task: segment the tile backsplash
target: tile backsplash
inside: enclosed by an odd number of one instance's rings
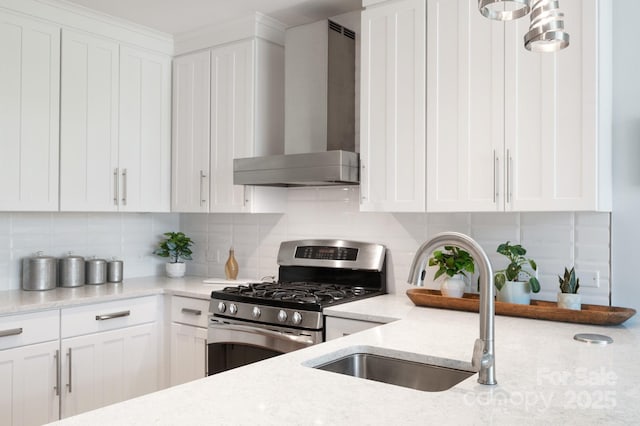
[[[77,255],[107,258],[115,257],[124,260],[124,278],[164,274],[163,267],[164,260],[151,254],[163,232],[180,229],[194,240],[194,260],[187,265],[187,274],[208,277],[224,277],[224,266],[230,245],[234,247],[240,271],[239,277],[254,279],[277,274],[276,256],[281,241],[304,238],[338,238],[382,243],[388,247],[388,292],[403,294],[410,286],[405,283],[410,263],[417,248],[429,237],[438,232],[450,230],[469,234],[479,242],[487,253],[495,269],[505,266],[505,259],[495,252],[498,244],[508,241],[522,244],[538,265],[542,291],[534,298],[555,300],[558,286],[557,275],[562,273],[565,266],[575,266],[581,281],[581,291],[584,303],[609,304],[610,284],[610,213],[456,213],[452,214],[384,213],[363,213],[359,211],[359,187],[332,187],[328,188],[287,188],[287,214],[200,214],[90,213],[0,213],[0,290],[20,289],[20,259],[40,251],[53,256],[62,256],[71,251]],[[440,284],[431,282],[430,287],[438,288]]]
[[[188,273],[202,276],[223,277],[229,247],[234,246],[240,272],[239,277],[255,279],[277,273],[276,259],[279,243],[284,240],[304,238],[339,238],[384,243],[388,249],[388,292],[393,293],[404,293],[410,286],[405,283],[411,261],[416,250],[428,237],[445,230],[463,232],[475,238],[486,251],[495,269],[505,266],[507,260],[496,252],[497,245],[506,241],[522,244],[528,251],[527,256],[536,260],[542,291],[533,298],[555,301],[558,288],[557,274],[562,274],[564,267],[574,265],[580,278],[583,303],[609,304],[610,284],[610,213],[480,213],[422,214],[360,213],[358,203],[359,187],[333,187],[329,188],[293,188],[286,190],[288,195],[287,214],[180,214],[180,228],[195,240],[194,261],[188,265]],[[429,283],[434,289],[439,287],[439,283]]]
[[[152,253],[162,233],[179,228],[179,214],[105,213],[21,213],[0,213],[0,290],[20,289],[21,258],[31,256],[40,250],[44,254],[57,257],[64,256],[69,252],[86,257],[94,256],[107,259],[115,257],[124,261],[124,278],[163,274],[164,259],[159,258]]]

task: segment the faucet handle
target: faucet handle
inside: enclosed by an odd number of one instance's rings
[[[483,361],[483,357],[485,348],[485,344],[483,340],[479,338],[475,340],[472,358],[471,363],[474,371],[480,371]]]

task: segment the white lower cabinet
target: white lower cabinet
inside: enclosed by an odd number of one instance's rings
[[[59,354],[59,311],[54,310],[0,317],[0,425],[16,425],[25,426],[47,423],[59,419],[59,388],[57,384],[60,377],[58,358]]]
[[[171,348],[170,363],[170,385],[173,386],[207,376],[207,318],[209,301],[205,300],[173,296],[171,304],[170,344]]]
[[[160,343],[158,327],[158,301],[156,296],[95,304],[65,309],[61,313],[61,380],[62,384],[61,417],[66,417],[155,391],[160,388]]]
[[[39,425],[57,420],[59,416],[59,408],[56,384],[58,375],[57,362],[59,343],[55,341],[22,347],[10,350],[0,351],[0,425]]]
[[[379,322],[350,319],[334,317],[326,317],[325,322],[326,332],[325,341],[331,340],[352,334],[371,328],[384,324]]]
[[[62,340],[62,371],[63,395],[61,407],[62,417],[66,417],[118,402],[158,390],[159,349],[157,328],[156,324],[146,324],[128,328]]]

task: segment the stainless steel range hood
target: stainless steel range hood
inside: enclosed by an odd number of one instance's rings
[[[359,155],[355,151],[355,32],[329,20],[325,20],[288,29],[286,33],[285,50],[285,128],[284,155],[277,155],[234,159],[234,184],[273,186],[307,186],[354,185],[359,184]]]

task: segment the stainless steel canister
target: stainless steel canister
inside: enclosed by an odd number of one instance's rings
[[[58,259],[58,286],[63,287],[77,287],[85,285],[85,259],[80,256],[74,256],[70,251],[67,256],[62,258]]]
[[[117,283],[122,282],[123,278],[123,260],[116,260],[115,258],[107,263],[107,281],[113,283]]]
[[[38,252],[34,257],[23,258],[22,265],[22,286],[23,290],[34,291],[50,290],[56,288],[57,263],[56,258],[42,255],[42,252]]]
[[[85,266],[86,284],[92,285],[105,284],[107,279],[107,262],[103,259],[92,258],[85,261]]]

